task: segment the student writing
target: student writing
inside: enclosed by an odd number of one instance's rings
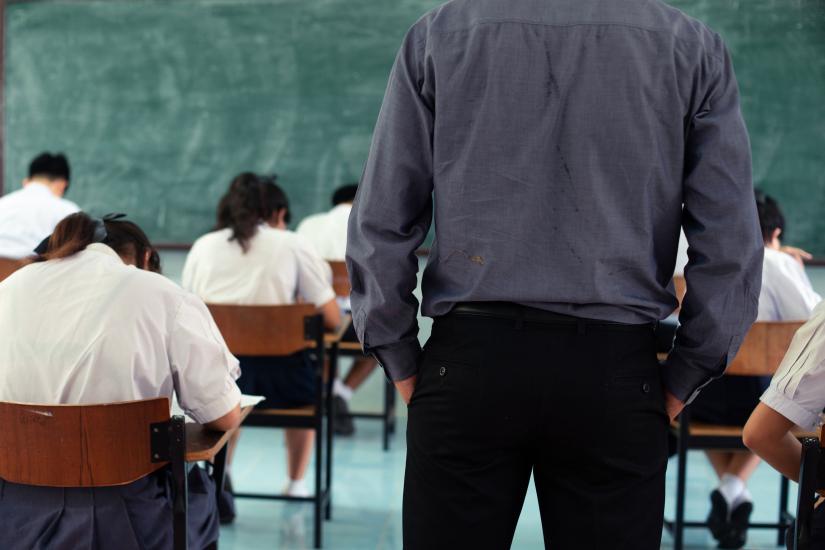
[[[154,260],[150,243],[138,226],[125,220],[96,220],[83,213],[74,213],[58,224],[43,255],[0,283],[0,331],[7,336],[0,340],[0,401],[53,404],[88,404],[137,400],[176,395],[181,406],[193,419],[219,431],[235,428],[240,422],[240,392],[234,380],[239,375],[238,362],[229,352],[203,302],[160,275],[146,270]],[[82,548],[167,549],[172,547],[171,503],[172,491],[168,470],[162,470],[128,485],[93,489],[36,487],[0,481],[0,548]],[[219,538],[213,481],[197,466],[189,472],[189,547],[206,548]]]

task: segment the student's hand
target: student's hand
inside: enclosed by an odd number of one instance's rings
[[[414,375],[406,379],[394,382],[394,384],[405,403],[405,404],[409,405],[410,400],[416,385],[417,377],[418,376]]]
[[[811,254],[804,250],[796,247],[788,246],[782,246],[779,250],[783,252],[790,255],[800,263],[804,265],[804,260],[810,260],[814,257]]]
[[[685,405],[682,401],[677,398],[669,391],[665,389],[665,408],[668,415],[671,421],[674,421],[676,417],[680,414]]]

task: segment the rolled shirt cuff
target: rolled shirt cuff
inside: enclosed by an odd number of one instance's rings
[[[416,338],[412,340],[399,342],[394,344],[381,346],[367,349],[367,353],[372,354],[383,368],[388,379],[393,382],[404,380],[417,374],[419,365],[418,362],[422,350],[420,344]]]
[[[696,367],[688,362],[674,349],[666,361],[662,373],[663,386],[678,399],[686,404],[690,404],[698,395],[701,389],[713,379],[712,371]],[[718,371],[722,372],[721,365]]]
[[[771,385],[763,394],[760,399],[761,402],[805,430],[811,430],[816,429],[820,422],[820,414],[817,412],[812,412],[805,409],[784,394],[779,392]]]

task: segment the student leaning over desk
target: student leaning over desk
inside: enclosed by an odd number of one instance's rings
[[[42,153],[32,160],[27,177],[23,182],[23,188],[8,194],[0,198],[0,257],[5,258],[18,259],[31,256],[33,250],[41,240],[48,236],[63,218],[79,210],[78,206],[72,202],[63,198],[68,190],[70,181],[70,166],[64,154]]]
[[[229,352],[206,307],[199,299],[148,268],[159,268],[157,257],[144,233],[134,223],[116,219],[99,220],[77,212],[59,223],[41,256],[0,283],[0,333],[11,336],[0,340],[0,401],[48,404],[89,404],[138,400],[176,395],[183,409],[197,421],[217,430],[233,429],[240,423],[240,392],[234,380],[239,376],[238,362]],[[92,488],[55,488],[22,485],[0,481],[0,548],[70,548],[167,549],[172,547],[172,487],[168,470],[164,469],[124,486]],[[190,549],[210,548],[218,539],[218,522],[213,483],[201,468],[190,470],[188,514]]]

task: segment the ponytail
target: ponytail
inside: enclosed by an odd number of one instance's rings
[[[38,247],[38,257],[33,261],[38,262],[66,258],[78,253],[94,242],[101,242],[106,236],[105,226],[102,220],[95,219],[82,212],[77,212],[66,217],[58,224],[46,243],[45,250],[41,252],[41,247]]]
[[[257,233],[259,224],[269,218],[264,201],[262,184],[257,175],[247,172],[236,176],[231,183],[227,192],[220,201],[217,212],[216,230],[229,228],[232,232],[230,239],[238,242],[245,254],[249,248],[249,242]]]
[[[159,273],[161,272],[160,259],[158,254],[143,231],[136,223],[123,219],[125,214],[109,214],[102,219],[94,218],[82,212],[78,212],[63,219],[56,227],[53,233],[36,250],[38,256],[32,261],[39,262],[67,258],[83,250],[92,243],[101,243],[111,247],[126,263],[133,263],[140,268]],[[148,252],[148,263],[144,262]]]

